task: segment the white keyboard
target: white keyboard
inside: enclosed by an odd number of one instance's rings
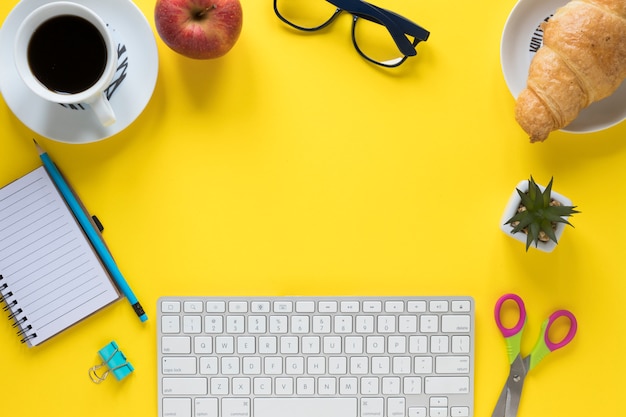
[[[157,356],[158,360],[158,417],[473,417],[474,388],[474,300],[470,297],[163,297],[158,300]]]

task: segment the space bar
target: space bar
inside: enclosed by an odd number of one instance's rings
[[[252,417],[353,417],[357,417],[357,402],[356,398],[254,398]]]

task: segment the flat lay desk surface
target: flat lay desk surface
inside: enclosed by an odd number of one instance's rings
[[[36,138],[61,168],[88,207],[104,224],[107,244],[150,318],[142,324],[123,300],[33,350],[19,343],[6,317],[0,322],[2,415],[95,416],[156,416],[156,299],[162,295],[328,295],[463,294],[476,298],[475,416],[490,416],[509,368],[504,343],[492,317],[495,302],[503,293],[514,292],[524,297],[529,314],[526,341],[533,343],[544,318],[557,308],[568,308],[578,317],[579,329],[573,343],[545,359],[526,380],[519,416],[563,416],[620,415],[626,366],[623,359],[626,282],[624,206],[626,202],[626,122],[597,133],[581,135],[556,132],[545,143],[531,144],[513,119],[513,101],[501,72],[499,48],[503,26],[516,0],[470,2],[457,0],[373,2],[405,15],[431,31],[431,38],[418,46],[418,55],[396,70],[385,70],[364,62],[352,48],[348,14],[322,33],[304,35],[290,30],[275,17],[270,0],[242,0],[245,21],[239,42],[225,57],[212,61],[194,61],[175,54],[157,37],[159,68],[155,91],[145,110],[129,128],[107,140],[72,146],[41,137],[24,126],[0,97],[0,183],[4,184],[41,165],[31,139]],[[554,176],[554,189],[571,198],[580,211],[552,254],[528,250],[498,229],[502,210],[517,183],[531,176],[544,185]],[[87,370],[101,359],[96,352],[114,338],[136,370],[121,382],[111,378],[97,386],[90,381]],[[135,0],[154,29],[154,0]],[[0,23],[18,2],[10,0],[0,2]]]

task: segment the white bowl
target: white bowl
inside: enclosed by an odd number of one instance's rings
[[[538,28],[541,23],[550,17],[560,7],[568,3],[568,0],[520,0],[513,8],[505,24],[502,35],[500,57],[505,81],[512,95],[516,98],[525,87],[529,68],[531,60],[537,48],[541,45],[542,33]],[[560,130],[572,133],[586,133],[598,131],[611,127],[626,119],[626,83],[622,83],[616,92],[610,96],[583,109],[577,118],[572,123]]]

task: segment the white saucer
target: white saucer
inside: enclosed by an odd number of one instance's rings
[[[542,32],[537,30],[540,24],[549,17],[560,7],[568,3],[568,0],[520,0],[513,8],[504,27],[501,43],[501,63],[506,83],[514,98],[525,88],[530,62],[535,53],[531,51],[533,46],[537,46],[537,42],[541,43]],[[626,119],[626,83],[623,83],[614,94],[601,101],[594,103],[582,111],[576,119],[561,131],[573,133],[586,133],[602,130],[612,126]]]
[[[11,110],[28,128],[45,137],[62,142],[78,144],[93,142],[107,138],[120,132],[131,124],[142,112],[152,96],[156,82],[158,71],[158,52],[153,32],[146,18],[131,0],[72,0],[90,8],[100,15],[113,31],[113,35],[118,44],[118,70],[109,89],[110,101],[116,115],[117,121],[109,127],[101,126],[90,109],[80,108],[69,108],[43,100],[29,90],[19,76],[13,63],[13,41],[20,23],[33,10],[50,0],[21,0],[7,17],[0,31],[0,93]]]

